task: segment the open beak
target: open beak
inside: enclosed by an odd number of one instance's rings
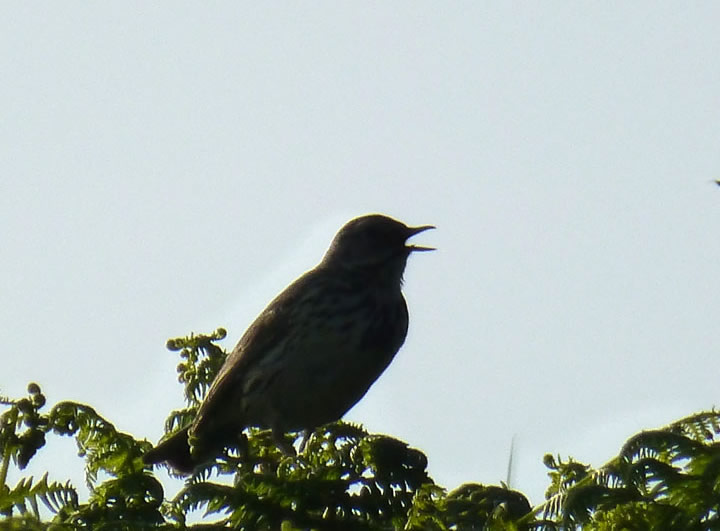
[[[430,225],[424,225],[426,226],[412,227],[408,227],[408,234],[407,239],[417,234],[431,229],[435,229],[437,227]],[[414,245],[406,245],[406,247],[412,251],[432,251],[437,249],[431,247],[422,246]]]

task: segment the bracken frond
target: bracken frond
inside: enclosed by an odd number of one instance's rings
[[[76,490],[70,485],[69,481],[64,484],[57,482],[48,482],[47,472],[39,481],[34,482],[32,477],[22,478],[13,489],[0,493],[0,507],[15,507],[20,514],[28,514],[28,507],[33,517],[40,518],[38,499],[51,511],[56,513],[65,508],[72,509],[78,507],[78,496]]]

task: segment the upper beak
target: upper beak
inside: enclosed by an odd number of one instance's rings
[[[437,227],[430,225],[423,225],[425,226],[412,227],[408,227],[408,238],[417,234],[431,229],[435,229]],[[413,251],[431,251],[436,249],[432,247],[421,246],[415,245],[407,245],[406,247]]]

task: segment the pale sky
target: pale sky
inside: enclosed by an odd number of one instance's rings
[[[348,219],[369,212],[382,212],[410,224],[434,224],[439,228],[416,239],[440,250],[410,257],[405,288],[411,315],[409,338],[389,369],[346,418],[404,440],[428,454],[431,476],[450,489],[470,480],[493,485],[504,479],[511,439],[517,437],[513,485],[538,504],[548,483],[541,456],[549,451],[601,466],[632,434],[718,404],[717,265],[720,261],[720,191],[711,181],[720,176],[720,4],[713,2],[333,2],[256,4],[236,2],[155,2],[89,3],[45,2],[6,4],[0,22],[0,249],[0,337],[3,346],[0,394],[21,397],[29,380],[40,383],[50,404],[67,399],[89,403],[120,429],[156,442],[168,411],[183,404],[175,370],[178,358],[163,347],[167,338],[226,327],[230,349],[266,303],[292,280],[319,261],[336,230]],[[30,472],[51,468],[51,479],[84,482],[72,442],[52,439]]]

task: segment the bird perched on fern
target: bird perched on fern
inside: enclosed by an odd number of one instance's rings
[[[434,227],[428,225],[412,227],[386,216],[375,214],[354,218],[340,229],[320,263],[295,281],[274,299],[249,327],[223,365],[191,424],[162,441],[143,456],[146,464],[166,463],[181,473],[191,473],[195,467],[216,458],[226,446],[237,443],[244,428],[253,426],[272,429],[273,441],[287,454],[295,451],[282,437],[285,432],[305,431],[305,438],[313,428],[338,420],[363,397],[373,383],[387,367],[405,340],[408,326],[408,310],[400,288],[407,259],[412,252],[433,249],[406,243],[409,237]]]

